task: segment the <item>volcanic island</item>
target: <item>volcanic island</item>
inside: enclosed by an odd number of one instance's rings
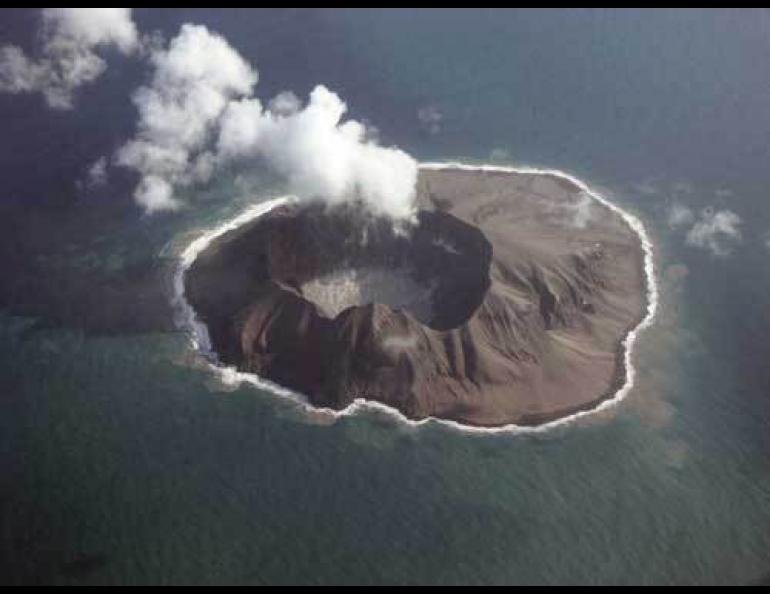
[[[206,328],[219,362],[255,374],[301,394],[314,406],[342,410],[361,397],[395,408],[410,419],[440,418],[474,426],[537,425],[591,408],[615,394],[626,381],[625,338],[646,316],[648,284],[642,239],[619,211],[589,196],[583,188],[564,176],[546,173],[422,168],[418,177],[416,222],[400,226],[355,204],[330,206],[320,202],[289,202],[214,239],[196,258],[183,277],[186,299]]]

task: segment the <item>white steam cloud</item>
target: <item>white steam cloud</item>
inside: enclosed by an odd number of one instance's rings
[[[413,214],[417,167],[416,161],[399,149],[380,146],[366,127],[355,120],[344,118],[347,108],[339,96],[320,85],[313,90],[306,106],[291,92],[280,93],[265,106],[253,95],[258,73],[221,37],[208,31],[205,26],[184,25],[166,49],[155,49],[150,57],[155,72],[149,85],[138,90],[133,97],[140,114],[137,136],[118,151],[116,162],[141,174],[134,198],[149,212],[177,208],[180,204],[174,189],[209,180],[216,167],[229,163],[247,164],[261,161],[285,177],[291,191],[303,199],[335,203],[357,199],[374,212],[396,218],[408,218]]]
[[[354,120],[343,120],[347,107],[340,97],[320,84],[311,93],[308,102],[303,108],[297,99],[284,93],[271,102],[267,111],[256,98],[232,103],[224,113],[217,147],[219,156],[224,159],[261,158],[288,179],[291,191],[302,198],[322,199],[334,204],[351,199],[359,199],[376,213],[398,218],[408,218],[412,213],[418,164],[408,155],[399,149],[382,147],[369,137],[365,126]]]
[[[320,84],[312,91],[306,104],[289,91],[280,93],[264,106],[254,93],[258,72],[222,37],[199,25],[185,24],[167,45],[160,37],[140,39],[129,9],[51,9],[43,9],[39,57],[29,57],[17,46],[0,47],[0,92],[42,92],[49,106],[59,109],[72,108],[75,89],[98,78],[107,66],[96,50],[110,46],[125,54],[136,52],[152,66],[151,79],[131,96],[139,114],[135,136],[118,149],[111,162],[139,173],[134,199],[148,212],[176,209],[182,205],[177,190],[208,181],[219,166],[234,164],[244,167],[263,162],[286,179],[290,190],[302,199],[334,202],[359,201],[375,213],[401,220],[413,216],[418,163],[403,151],[378,144],[375,130],[346,117],[347,106],[339,96]],[[101,184],[106,178],[106,158],[98,159],[86,183]]]
[[[701,213],[701,217],[686,234],[686,242],[690,245],[706,249],[716,256],[726,256],[731,253],[733,245],[742,239],[740,228],[742,221],[738,215],[729,210],[714,211],[707,208]]]
[[[667,219],[668,224],[671,229],[681,228],[680,227],[692,225],[695,220],[695,216],[690,208],[678,203],[674,203],[669,209]]]
[[[73,102],[73,95],[77,88],[98,78],[106,68],[105,62],[96,52],[97,48],[112,47],[125,54],[133,53],[139,46],[137,31],[131,17],[131,8],[45,8],[42,13],[41,47],[37,58],[28,56],[21,48],[12,45],[0,47],[0,92],[19,93],[41,92],[50,107],[57,109],[71,109]]]
[[[573,203],[569,203],[565,205],[570,215],[569,223],[574,227],[581,229],[585,228],[591,220],[593,216],[593,205],[595,201],[586,192],[581,192],[577,201]]]
[[[419,122],[422,128],[432,135],[438,134],[441,130],[441,125],[443,118],[442,112],[435,106],[430,105],[418,109],[417,116]]]
[[[706,207],[697,215],[692,209],[679,203],[676,203],[669,207],[667,218],[668,226],[673,230],[679,229],[686,230],[685,241],[690,246],[708,250],[713,256],[724,257],[729,255],[736,244],[742,240],[742,234],[740,228],[742,221],[739,215],[727,209],[716,210],[712,207]]]
[[[86,183],[89,188],[97,187],[105,185],[107,181],[107,161],[105,157],[101,157],[92,163],[87,172]]]
[[[139,112],[138,130],[135,138],[121,147],[116,156],[117,164],[139,171],[141,178],[135,192],[135,200],[149,212],[179,207],[179,203],[174,197],[174,188],[208,180],[213,171],[215,157],[208,149],[216,135],[223,112],[233,99],[250,94],[258,75],[223,38],[208,31],[205,27],[186,24],[166,49],[155,49],[149,57],[155,70],[150,84],[137,89],[133,98]]]

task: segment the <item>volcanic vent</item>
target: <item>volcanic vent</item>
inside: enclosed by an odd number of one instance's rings
[[[390,219],[377,218],[353,206],[329,207],[312,205],[276,213],[266,220],[265,251],[267,274],[271,280],[312,303],[321,317],[334,319],[350,308],[363,307],[374,304],[401,311],[430,328],[445,330],[459,325],[469,318],[480,304],[489,285],[489,268],[492,248],[480,231],[444,212],[419,211],[417,224],[395,227]]]
[[[185,276],[187,299],[208,328],[213,346],[222,361],[305,394],[314,405],[340,409],[359,397],[384,402],[412,418],[436,416],[473,424],[539,423],[596,403],[617,387],[624,377],[621,340],[641,318],[644,310],[642,256],[637,237],[617,214],[597,204],[587,224],[570,225],[569,216],[584,198],[577,187],[546,175],[421,171],[417,222],[401,227],[349,205],[330,207],[317,204],[287,205],[218,238],[198,258]]]

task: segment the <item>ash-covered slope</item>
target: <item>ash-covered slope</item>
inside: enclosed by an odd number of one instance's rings
[[[329,210],[319,205],[283,207],[214,241],[186,274],[187,299],[208,327],[213,346],[221,360],[306,394],[314,405],[343,408],[359,397],[381,401],[414,418],[436,416],[476,425],[537,424],[593,405],[617,389],[624,378],[621,340],[643,318],[645,302],[643,259],[639,238],[616,213],[584,196],[570,182],[548,175],[453,171],[421,171],[419,225],[405,231],[347,206]]]

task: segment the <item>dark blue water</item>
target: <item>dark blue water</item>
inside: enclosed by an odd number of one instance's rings
[[[770,75],[770,15],[766,12],[500,11],[174,11],[137,12],[140,27],[174,33],[183,21],[201,22],[220,32],[259,68],[262,98],[288,88],[304,94],[320,81],[347,98],[353,115],[376,124],[385,143],[397,144],[422,159],[458,158],[563,168],[594,184],[644,220],[655,243],[662,298],[659,321],[638,342],[639,385],[620,407],[584,423],[538,436],[469,435],[436,426],[413,429],[370,414],[324,424],[253,388],[225,386],[201,366],[174,325],[168,301],[168,274],[174,255],[194,230],[235,212],[252,199],[226,174],[188,198],[196,207],[175,215],[143,216],[130,200],[131,179],[117,176],[106,189],[85,193],[75,184],[94,159],[115,149],[134,129],[129,92],[146,76],[138,66],[115,56],[105,77],[81,93],[74,113],[51,113],[38,98],[0,96],[3,132],[0,142],[0,279],[0,581],[54,584],[301,583],[691,584],[756,583],[770,576],[770,377],[767,365],[770,279],[764,235],[770,228]],[[666,210],[675,200],[692,208],[728,208],[743,218],[742,241],[722,259],[685,244],[682,233],[666,226]],[[35,13],[5,11],[0,17],[0,39],[30,45]],[[429,106],[441,114],[438,130],[419,124],[418,111]]]

